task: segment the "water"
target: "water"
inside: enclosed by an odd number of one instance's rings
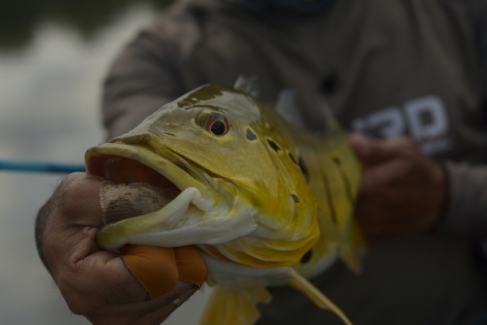
[[[152,20],[156,13],[153,4],[157,1],[100,1],[96,9],[83,7],[84,1],[60,1],[20,0],[7,4],[0,0],[0,158],[46,160],[60,162],[81,163],[86,148],[104,141],[105,135],[100,120],[99,106],[101,94],[101,83],[110,63],[121,47],[133,37],[137,30]],[[70,312],[56,287],[37,256],[34,240],[34,222],[37,211],[50,195],[62,175],[52,175],[0,172],[0,324],[36,324],[41,325],[74,324],[88,324],[87,320]],[[164,324],[175,325],[187,325],[196,324],[209,291],[199,293],[170,317]]]

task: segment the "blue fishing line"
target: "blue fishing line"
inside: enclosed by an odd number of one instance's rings
[[[84,164],[55,163],[49,162],[34,161],[20,160],[0,160],[0,171],[7,171],[28,172],[51,173],[61,173],[65,174],[75,172],[86,172]]]

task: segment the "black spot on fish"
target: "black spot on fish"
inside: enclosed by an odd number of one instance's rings
[[[299,199],[297,195],[295,194],[291,194],[292,197],[295,203],[299,203]]]
[[[271,148],[275,150],[276,152],[280,150],[280,147],[273,141],[269,139],[267,140]]]
[[[246,138],[249,140],[256,140],[257,138],[256,134],[250,129],[247,129],[246,132]]]
[[[300,261],[302,263],[300,264],[305,264],[309,262],[311,259],[312,255],[312,251],[311,249],[305,253],[302,257]]]
[[[309,175],[307,167],[302,157],[303,156],[299,156],[299,166],[301,170],[307,181],[309,181]]]
[[[293,162],[294,163],[297,165],[299,165],[297,161],[296,160],[296,159],[293,154],[289,153],[289,156],[290,158]]]

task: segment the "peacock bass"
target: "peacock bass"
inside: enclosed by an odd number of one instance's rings
[[[341,310],[307,280],[325,270],[339,256],[353,271],[360,272],[360,256],[365,244],[353,219],[353,211],[360,175],[360,166],[348,144],[347,136],[338,126],[331,115],[326,113],[328,131],[320,139],[298,127],[288,124],[272,109],[241,90],[210,84],[201,87],[162,107],[130,132],[88,150],[86,154],[87,172],[115,180],[117,173],[133,173],[134,179],[142,179],[134,173],[150,175],[150,184],[174,194],[172,200],[160,210],[110,224],[100,229],[97,235],[97,242],[103,249],[116,250],[127,244],[173,247],[195,245],[208,268],[207,284],[215,287],[200,324],[241,325],[254,324],[260,315],[255,303],[270,301],[271,297],[265,286],[290,285],[308,296],[317,306],[334,312],[347,324],[352,324]],[[139,167],[133,170],[120,168],[126,162],[136,163]]]

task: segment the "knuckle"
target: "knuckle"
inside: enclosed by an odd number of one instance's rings
[[[67,176],[61,183],[59,187],[60,191],[64,192],[64,195],[65,193],[67,199],[77,195],[79,193],[83,191],[84,187],[83,183],[80,176],[71,174],[71,175]]]
[[[80,177],[77,172],[76,174],[71,174],[65,177],[59,184],[57,188],[54,193],[53,198],[57,203],[62,205],[64,203],[68,200],[75,198],[80,189],[79,181]]]
[[[62,207],[63,214],[69,215],[78,213],[78,209],[83,206],[91,199],[98,196],[99,187],[96,187],[96,183],[91,180],[86,174],[80,173],[72,174],[66,177],[60,184],[57,191],[59,198],[59,206]]]
[[[76,182],[80,180],[86,174],[78,172],[77,172],[68,175],[62,179],[58,187],[59,188],[65,188],[70,186],[71,184]]]

